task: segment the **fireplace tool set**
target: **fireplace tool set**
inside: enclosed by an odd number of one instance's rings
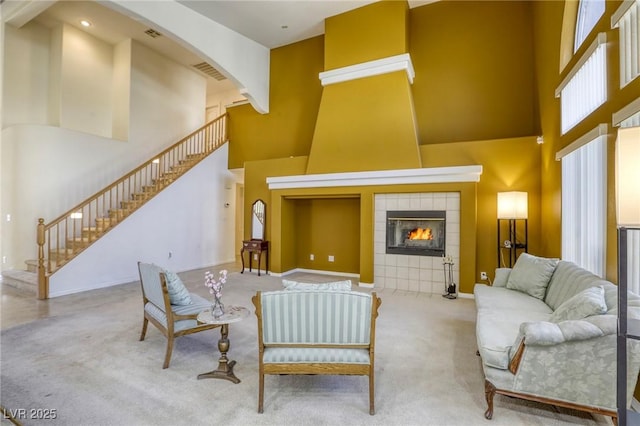
[[[456,290],[456,285],[453,279],[453,266],[454,264],[452,256],[444,256],[442,257],[444,272],[444,282],[445,292],[442,296],[448,299],[457,299]]]

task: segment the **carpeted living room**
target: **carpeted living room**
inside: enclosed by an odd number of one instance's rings
[[[640,0],[466,0],[134,1],[4,0],[0,2],[0,125],[0,392],[1,424],[108,425],[291,424],[470,425],[628,425],[638,421],[640,406],[640,109]]]
[[[229,326],[229,359],[237,362],[234,373],[242,382],[235,384],[227,380],[197,379],[197,375],[215,368],[219,354],[216,343],[221,333],[216,329],[176,338],[169,369],[161,369],[167,340],[155,327],[149,327],[145,341],[138,341],[142,322],[142,297],[140,283],[136,282],[40,302],[3,286],[2,315],[2,404],[5,409],[51,410],[55,418],[49,420],[24,417],[21,424],[129,424],[133,425],[262,424],[301,424],[460,425],[483,424],[486,405],[481,363],[476,351],[474,302],[469,299],[445,299],[441,295],[380,288],[374,289],[382,300],[376,327],[375,361],[376,387],[375,391],[376,415],[370,416],[368,409],[367,378],[359,376],[266,376],[264,413],[258,415],[258,354],[257,323],[251,298],[256,292],[282,289],[282,278],[246,272],[240,275],[238,264],[222,265],[231,271],[223,290],[224,304],[250,307],[251,316]],[[529,425],[610,424],[610,418],[513,398],[496,396],[493,425]],[[217,273],[218,268],[195,270],[179,274],[189,291],[210,298],[203,280],[207,270]],[[321,283],[342,278],[297,272],[286,279]]]

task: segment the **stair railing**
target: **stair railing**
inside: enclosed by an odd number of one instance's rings
[[[45,300],[49,295],[49,277],[130,214],[152,198],[160,191],[226,142],[227,136],[226,114],[225,113],[179,141],[50,222],[46,224],[43,218],[38,218],[37,233],[38,255],[37,265],[38,281],[37,297]]]

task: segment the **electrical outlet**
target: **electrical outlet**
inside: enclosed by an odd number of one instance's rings
[[[480,274],[480,278],[483,282],[484,281],[488,280],[488,277],[486,272],[481,272]]]
[[[253,257],[254,260],[258,260],[258,255],[256,254],[254,254]]]
[[[335,259],[333,255],[329,255],[328,257],[328,261],[330,262],[334,262]]]
[[[310,254],[309,258],[312,262],[314,259],[314,254]]]
[[[7,260],[7,256],[3,256],[2,259],[2,263],[5,264],[6,264]]]

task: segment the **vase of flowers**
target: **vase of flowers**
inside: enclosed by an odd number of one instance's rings
[[[213,301],[211,307],[211,312],[213,317],[217,318],[221,317],[224,313],[224,305],[222,302],[222,290],[226,282],[227,276],[227,270],[221,270],[217,280],[215,279],[213,274],[208,270],[205,274],[205,286],[209,288],[209,293],[213,296]]]

